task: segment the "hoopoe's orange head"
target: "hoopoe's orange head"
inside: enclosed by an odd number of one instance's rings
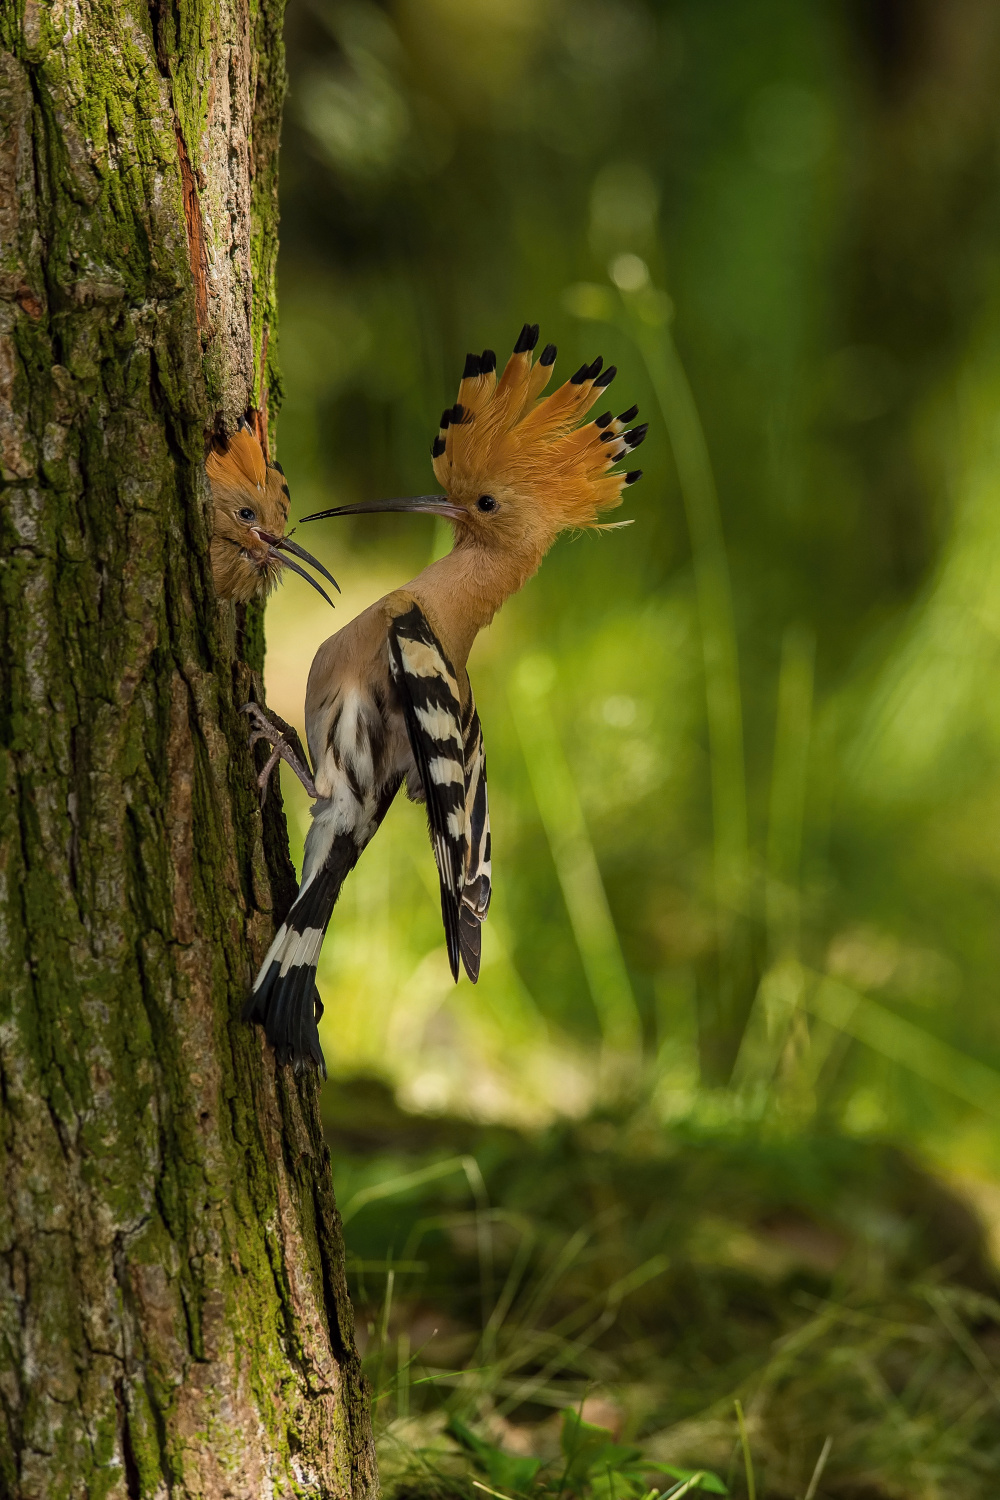
[[[615,366],[603,370],[601,357],[584,366],[546,398],[539,399],[552,374],[557,348],[549,343],[533,361],[539,326],[525,325],[500,377],[492,350],[468,357],[455,406],[445,411],[432,450],[434,471],[451,504],[463,513],[455,519],[460,530],[489,545],[516,546],[522,540],[541,554],[562,530],[599,527],[601,514],[620,505],[623,489],[638,479],[642,471],[612,472],[613,467],[644,440],[646,425],[627,429],[637,414],[636,406],[615,417],[609,410],[585,425],[580,421],[603,394],[616,374]]]
[[[471,541],[536,563],[563,529],[600,527],[600,515],[620,504],[623,489],[641,477],[641,470],[612,473],[613,468],[645,439],[646,425],[629,428],[639,409],[635,406],[615,417],[609,410],[583,426],[580,422],[617,374],[613,366],[603,371],[601,358],[580,368],[571,379],[541,400],[557,354],[552,343],[533,361],[539,326],[525,324],[500,378],[493,351],[468,356],[456,404],[444,412],[432,449],[434,472],[447,495],[360,503],[324,511],[304,519],[379,511],[420,511],[443,515],[455,524],[458,545]]]
[[[285,566],[304,577],[332,604],[324,590],[300,567],[282,553],[290,552],[310,563],[337,588],[335,581],[319,562],[284,535],[290,507],[289,489],[279,464],[268,464],[253,430],[244,422],[232,438],[209,452],[206,463],[213,504],[212,568],[217,595],[243,602],[267,597]]]

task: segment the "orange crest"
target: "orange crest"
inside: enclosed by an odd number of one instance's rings
[[[206,466],[210,480],[236,486],[246,486],[253,490],[263,490],[267,481],[267,467],[260,444],[247,423],[243,421],[238,429],[221,449],[213,448],[206,459]]]
[[[549,343],[535,362],[531,356],[538,339],[538,325],[525,325],[499,380],[493,351],[468,356],[455,407],[445,410],[432,450],[435,477],[449,495],[469,499],[506,486],[529,498],[557,529],[597,526],[600,513],[620,504],[623,488],[640,477],[641,471],[610,473],[611,468],[644,440],[646,425],[625,431],[638,412],[634,406],[616,418],[609,412],[582,426],[578,423],[614,378],[615,366],[602,371],[602,358],[582,367],[565,383],[544,399],[539,398],[551,376],[557,349]]]

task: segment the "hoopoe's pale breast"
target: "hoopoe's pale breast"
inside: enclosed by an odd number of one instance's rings
[[[306,699],[306,729],[318,797],[341,805],[345,819],[352,820],[374,806],[384,785],[394,777],[404,776],[414,763],[398,697],[390,674],[388,648],[383,626],[376,635],[368,610],[321,647],[311,668]]]

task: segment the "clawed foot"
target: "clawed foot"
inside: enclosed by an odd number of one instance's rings
[[[271,774],[280,759],[284,760],[296,774],[310,798],[316,799],[317,793],[308,765],[306,754],[296,731],[276,714],[266,712],[255,702],[248,702],[239,710],[247,715],[251,723],[250,748],[262,739],[274,747],[272,752],[256,780],[260,791],[260,806],[264,806]]]

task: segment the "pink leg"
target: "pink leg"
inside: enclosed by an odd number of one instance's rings
[[[259,740],[264,740],[273,746],[273,751],[256,780],[261,792],[261,807],[265,802],[270,777],[279,759],[283,759],[295,773],[311,798],[316,800],[317,794],[303,747],[295,730],[276,715],[268,715],[257,703],[249,702],[239,711],[247,714],[252,726],[250,737],[251,749]]]

